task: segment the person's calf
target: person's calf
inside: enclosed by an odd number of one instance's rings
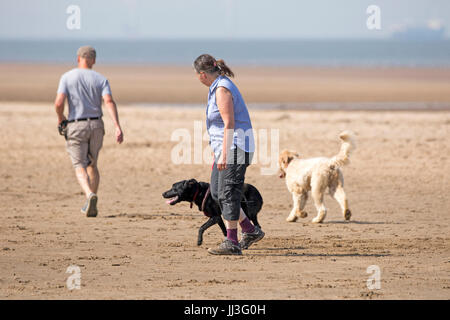
[[[100,179],[99,171],[97,166],[93,166],[91,165],[86,168],[87,175],[88,173],[90,187],[93,192],[97,194],[98,190]]]
[[[74,169],[76,170],[75,171],[77,179],[85,195],[87,199],[92,192],[93,194],[93,190],[91,188],[88,174],[86,168],[82,167],[78,167]]]

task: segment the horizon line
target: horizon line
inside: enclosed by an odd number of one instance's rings
[[[450,36],[435,39],[433,38],[428,39],[426,38],[416,38],[400,39],[389,35],[390,36],[368,37],[214,37],[216,38],[208,37],[0,37],[0,41],[79,41],[131,41],[129,42],[138,41],[216,41],[214,42],[223,41],[384,41],[389,40],[401,42],[420,41],[450,41]]]

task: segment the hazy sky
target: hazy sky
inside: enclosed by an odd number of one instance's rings
[[[450,0],[444,0],[263,0],[161,0],[157,1],[141,0],[0,0],[0,38],[64,39],[81,38],[260,38],[374,38],[388,36],[393,29],[403,26],[421,26],[431,22],[432,25],[442,25],[446,27],[446,35],[449,36],[450,18]],[[381,30],[368,30],[366,26],[367,15],[366,8],[372,4],[381,7]],[[69,5],[78,5],[81,11],[81,30],[69,30],[65,24],[70,15],[65,12]]]

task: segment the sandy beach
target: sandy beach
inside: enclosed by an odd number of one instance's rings
[[[206,221],[202,213],[184,203],[169,207],[160,195],[175,182],[190,178],[209,181],[210,164],[173,164],[170,151],[178,143],[170,138],[175,129],[184,128],[193,133],[194,121],[200,121],[205,131],[204,110],[200,108],[145,108],[128,105],[134,102],[202,102],[206,92],[186,67],[174,86],[173,80],[175,68],[162,78],[155,76],[147,69],[123,74],[121,67],[97,69],[108,74],[117,100],[125,137],[124,145],[115,145],[111,120],[105,115],[106,134],[99,162],[102,177],[99,195],[99,217],[88,219],[79,212],[84,201],[65,149],[64,138],[58,135],[52,101],[59,76],[66,68],[62,66],[52,67],[49,72],[29,72],[29,66],[13,67],[0,65],[0,123],[2,134],[0,138],[0,298],[5,299],[402,299],[450,299],[450,199],[447,194],[450,189],[450,111],[418,112],[250,110],[255,130],[279,130],[280,149],[288,148],[298,151],[303,157],[332,156],[339,150],[338,133],[346,129],[354,130],[358,147],[351,156],[351,164],[344,168],[345,186],[353,216],[351,222],[344,222],[337,205],[328,195],[325,199],[329,212],[324,224],[310,223],[316,212],[311,201],[307,205],[308,218],[292,223],[285,222],[291,208],[291,198],[284,181],[276,175],[262,175],[260,170],[266,166],[259,162],[249,167],[246,179],[260,190],[265,202],[259,220],[267,236],[240,257],[208,256],[207,248],[215,246],[223,239],[216,225],[206,232],[203,246],[196,246],[197,228]],[[238,77],[246,99],[253,102],[338,101],[450,101],[450,71],[444,70],[428,71],[419,79],[395,70],[380,70],[377,76],[362,84],[357,80],[361,70],[345,71],[342,77],[330,75],[337,70],[318,72],[311,79],[305,75],[276,76],[276,70],[262,71],[255,69]],[[65,271],[74,264],[81,269],[81,290],[68,290],[66,283],[70,274]],[[381,290],[369,290],[367,267],[377,264],[381,271]],[[257,84],[273,82],[274,92]],[[178,88],[169,95],[166,88]]]
[[[167,318],[219,318],[228,310],[227,318],[285,319],[279,313],[305,314],[304,306],[319,309],[313,300],[341,300],[347,314],[350,300],[450,300],[450,1],[345,1],[345,5],[337,1],[136,1],[0,1],[0,300],[113,300],[112,313],[119,306],[116,300],[157,300],[144,308],[155,318],[161,313]],[[250,116],[256,149],[244,180],[258,189],[264,201],[257,218],[265,236],[238,255],[212,255],[226,237],[217,223],[203,233],[203,243],[198,246],[199,230],[209,219],[198,207],[206,185],[194,190],[183,184],[194,199],[192,203],[163,198],[176,182],[192,179],[209,184],[214,161],[205,120],[214,127],[218,115],[213,104],[214,84],[227,86],[217,76],[230,74],[245,103],[231,86],[235,128],[248,127],[247,109]],[[64,137],[58,132],[63,96],[57,94],[58,89],[66,94],[64,115],[71,120],[90,121],[100,116],[97,108],[102,99],[105,134],[97,162],[100,175],[98,192],[93,167],[88,187],[84,170],[77,169],[77,178]],[[98,120],[69,124],[69,148],[76,164],[87,162],[77,157],[86,150],[87,128],[93,129],[88,150],[95,156],[102,132]],[[317,158],[288,168],[288,179],[280,178],[279,159],[284,150],[294,151],[303,159]],[[286,179],[294,192],[310,189],[303,211],[293,211],[293,199],[303,201],[288,191]],[[226,124],[231,95],[219,92],[219,110]],[[241,181],[239,169],[218,182],[226,197],[235,198],[221,183]],[[339,177],[335,170],[341,165],[346,200],[334,182]],[[243,186],[246,204],[260,202]],[[408,305],[400,304],[402,315],[416,311]],[[106,77],[117,109],[121,129],[117,124],[116,109],[110,99]],[[291,211],[307,217],[288,222]],[[378,313],[387,311],[378,305],[365,312]],[[291,172],[299,168],[298,180],[291,183]],[[103,76],[82,69],[62,76],[75,68],[92,69]],[[241,225],[237,225],[238,241],[243,239]],[[234,240],[235,229],[228,230],[228,239]],[[317,188],[325,191],[322,206]],[[338,314],[334,301],[329,313]],[[243,222],[244,231],[253,229]]]

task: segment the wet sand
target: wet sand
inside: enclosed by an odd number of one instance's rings
[[[361,102],[420,102],[445,103],[447,107],[450,102],[450,68],[351,68],[347,67],[325,68],[299,67],[232,67],[236,75],[235,81],[243,93],[247,103],[304,104],[320,102],[344,103]],[[200,84],[191,66],[103,65],[100,60],[93,68],[105,75],[110,81],[114,97],[121,103],[204,103],[207,95],[207,88]],[[29,101],[46,102],[54,100],[60,76],[75,65],[15,64],[2,63],[0,67],[0,101]]]

